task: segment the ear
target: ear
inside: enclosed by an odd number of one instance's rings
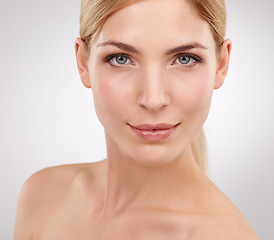
[[[75,50],[77,65],[81,80],[84,86],[88,88],[91,88],[88,69],[88,59],[86,45],[84,41],[80,38],[78,37],[75,42]]]
[[[227,74],[229,65],[231,49],[232,47],[232,43],[230,39],[226,39],[223,43],[220,53],[217,60],[217,65],[216,78],[215,82],[214,89],[216,89],[220,88],[223,84]]]

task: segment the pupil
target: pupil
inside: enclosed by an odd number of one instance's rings
[[[117,58],[117,62],[121,64],[125,64],[127,60],[127,58],[123,56],[118,56]]]
[[[182,64],[186,64],[190,62],[190,57],[182,56],[184,57],[180,57],[180,61]]]

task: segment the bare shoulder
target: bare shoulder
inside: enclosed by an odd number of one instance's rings
[[[209,191],[210,193],[205,199],[204,205],[202,204],[204,210],[200,212],[203,214],[199,218],[199,227],[197,227],[197,231],[195,233],[196,237],[194,239],[223,240],[244,240],[259,240],[256,234],[246,219],[235,205],[214,185],[212,185],[212,191]]]
[[[193,238],[195,239],[216,240],[222,239],[223,240],[232,240],[230,239],[237,240],[258,240],[258,238],[256,234],[250,226],[245,220],[235,218],[228,216],[217,216],[219,217],[214,217],[210,220],[209,220],[202,226],[198,232],[197,230],[197,238]]]
[[[49,218],[71,196],[71,192],[76,190],[74,188],[85,188],[85,186],[95,181],[103,165],[101,162],[94,163],[74,164],[51,167],[41,170],[31,176],[24,184],[21,190],[18,200],[16,218],[14,236],[14,240],[18,239],[22,240],[27,239],[32,239],[35,234],[34,230],[39,232],[39,228],[42,224],[42,222]]]
[[[176,222],[175,227],[176,231],[176,237],[180,237],[180,239],[199,240],[259,240],[259,239],[254,231],[245,219],[244,220],[241,216],[237,217],[227,214],[216,214],[218,215],[210,214],[203,214],[189,213],[187,214],[180,214],[175,217],[176,221],[171,220],[169,223]]]

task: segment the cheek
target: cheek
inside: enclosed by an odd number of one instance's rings
[[[213,93],[215,76],[213,70],[204,69],[204,71],[199,71],[194,74],[190,74],[187,76],[185,76],[185,80],[181,82],[181,86],[176,88],[176,95],[181,108],[185,114],[187,118],[191,118],[198,115],[205,120],[206,117],[209,111],[212,95]]]
[[[100,67],[96,67],[97,71],[94,71],[91,77],[92,81],[92,87],[94,102],[96,112],[99,119],[104,126],[105,121],[110,121],[116,118],[116,117],[120,117],[124,115],[127,111],[130,96],[129,92],[132,87],[129,81],[126,81],[126,76],[120,75],[114,75],[105,70],[100,70]]]

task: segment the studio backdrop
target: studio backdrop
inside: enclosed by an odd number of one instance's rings
[[[63,164],[99,161],[106,157],[103,129],[96,117],[93,105],[91,91],[82,85],[77,70],[74,52],[74,42],[79,33],[80,0],[53,0],[15,0],[11,1],[1,1],[0,6],[0,172],[0,240],[12,240],[18,194],[23,184],[34,172],[46,167]],[[274,195],[273,191],[274,175],[274,159],[273,155],[274,143],[274,73],[273,68],[274,44],[274,2],[270,0],[239,0],[226,1],[228,16],[227,36],[233,43],[230,68],[225,84],[214,92],[211,110],[205,125],[208,147],[210,178],[231,200],[241,211],[261,239],[269,240],[274,238]]]

